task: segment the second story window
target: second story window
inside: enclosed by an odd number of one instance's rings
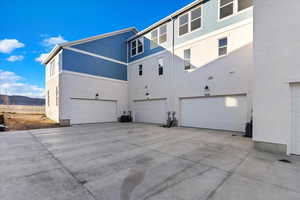
[[[190,70],[191,68],[191,49],[188,49],[184,50],[184,70]]]
[[[164,64],[164,60],[161,58],[159,59],[158,60],[158,74],[159,76],[163,75],[164,71],[163,73]]]
[[[50,77],[52,77],[55,73],[55,59],[53,59],[50,63]]]
[[[181,36],[188,33],[196,30],[201,28],[202,26],[202,6],[200,6],[183,15],[179,17],[179,36]]]
[[[141,64],[139,65],[138,66],[138,75],[141,76],[143,75],[143,65]]]
[[[181,36],[189,32],[189,15],[188,13],[184,15],[182,15],[179,19],[179,36]]]
[[[50,105],[50,93],[48,89],[47,94],[47,104],[49,108]]]
[[[132,41],[131,44],[131,56],[135,56],[140,54],[143,53],[144,49],[144,42],[143,38],[139,38],[137,39]]]
[[[219,12],[220,14],[219,13],[220,17],[218,18],[222,19],[231,15],[234,13],[234,0],[220,0],[220,8]]]
[[[161,44],[167,41],[167,25],[164,25],[160,27],[159,30],[159,44]]]
[[[152,49],[157,47],[158,45],[158,30],[157,29],[151,32],[151,41],[150,48]]]
[[[228,41],[227,37],[225,38],[219,39],[218,43],[219,47],[218,46],[219,52],[219,57],[226,56],[228,51]]]
[[[238,0],[238,11],[241,11],[252,6],[253,4],[253,0]]]
[[[191,31],[193,31],[199,28],[201,28],[202,18],[202,7],[200,7],[196,9],[191,11]]]
[[[228,17],[233,15],[234,14],[239,12],[252,6],[253,4],[253,0],[219,0],[219,18],[220,20]]]

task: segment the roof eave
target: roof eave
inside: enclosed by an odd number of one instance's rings
[[[112,36],[118,34],[130,31],[135,31],[133,32],[138,33],[138,31],[135,27],[131,27],[129,28],[123,29],[116,31],[104,34],[99,35],[86,38],[83,39],[70,42],[61,43],[61,44],[55,46],[51,51],[47,57],[42,63],[42,64],[47,65],[50,61],[63,47],[70,46],[74,45],[91,41],[103,38]]]

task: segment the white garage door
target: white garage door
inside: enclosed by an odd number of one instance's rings
[[[75,124],[94,123],[109,122],[113,122],[117,121],[117,106],[115,101],[111,101],[89,100],[85,100],[73,99],[72,102],[72,111],[71,124]]]
[[[220,97],[195,98],[187,99],[181,99],[181,114],[182,126],[203,128],[236,131],[245,131],[246,117],[247,108],[246,103],[246,96],[224,96]]]
[[[292,153],[295,154],[300,155],[300,84],[298,84],[292,86],[292,128],[293,132],[292,139]]]
[[[136,122],[151,123],[162,124],[166,124],[167,118],[166,100],[150,100],[148,101],[136,101],[135,104],[135,120]]]

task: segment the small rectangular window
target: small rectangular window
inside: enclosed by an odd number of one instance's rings
[[[189,15],[187,12],[187,14],[180,16],[179,21],[179,34],[180,36],[185,34],[189,32]]]
[[[150,45],[151,49],[158,47],[158,30],[155,30],[151,32],[151,44]]]
[[[201,28],[202,21],[201,23],[202,17],[202,7],[200,7],[196,9],[191,11],[191,31],[193,31],[197,29]]]
[[[228,39],[226,38],[221,38],[223,39],[219,39],[219,45],[218,43],[219,47],[219,56],[223,56],[227,55]]]
[[[56,87],[56,106],[58,106],[58,97],[59,99],[58,95],[59,97],[58,91],[58,87]]]
[[[137,54],[137,49],[136,40],[135,40],[131,42],[131,55],[134,56]]]
[[[159,30],[159,44],[161,44],[167,41],[167,25],[164,25],[160,27]]]
[[[184,50],[184,70],[188,70],[191,69],[191,49],[188,49]]]
[[[144,42],[143,38],[139,38],[137,39],[132,41],[131,44],[131,56],[135,56],[140,54],[143,53],[144,49]]]
[[[50,93],[48,89],[47,94],[47,104],[49,108],[50,105]]]
[[[234,13],[234,0],[220,0],[220,8],[219,12],[220,14],[220,19],[222,19],[231,15]]]
[[[159,76],[163,75],[164,61],[161,57],[159,60],[158,58],[158,74]]]
[[[138,75],[141,76],[143,75],[143,65],[142,64],[138,66]]]
[[[253,0],[238,0],[238,11],[241,11],[250,7],[253,5]]]
[[[55,73],[55,59],[53,59],[50,63],[50,77],[52,77]]]
[[[142,53],[144,51],[143,47],[144,49],[143,44],[143,38],[140,38],[136,41],[138,41],[138,54]]]

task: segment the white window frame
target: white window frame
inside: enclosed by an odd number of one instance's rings
[[[58,106],[59,100],[59,90],[57,85],[56,88],[56,92],[55,90],[56,96],[56,106]]]
[[[229,51],[229,40],[228,36],[223,36],[225,37],[221,37],[217,40],[218,44],[218,56],[219,58],[227,56]],[[221,46],[219,46],[219,44],[220,40],[224,40],[222,39],[227,39],[227,45]],[[219,55],[220,49],[226,47],[226,54],[222,55]]]
[[[134,57],[144,53],[144,37],[140,37],[136,39],[135,39],[130,42],[130,53],[131,57]],[[134,55],[132,55],[132,44],[135,40],[136,44],[136,54]],[[142,44],[143,49],[142,47],[142,52],[139,53],[138,50],[138,46],[139,48],[138,41],[140,40]]]
[[[252,9],[253,5],[251,7],[243,9],[244,10],[238,11],[238,0],[233,0],[233,14],[230,15],[221,19],[220,16],[221,18],[221,11],[220,13],[221,8],[222,8],[230,4],[232,3],[230,3],[226,4],[221,7],[221,0],[218,0],[218,20],[219,22],[230,18],[234,16],[243,12],[247,12],[250,9]]]
[[[168,40],[168,28],[167,24],[165,24],[161,25],[158,29],[158,42],[159,44],[163,44],[167,42]],[[162,42],[161,43],[160,37],[164,35],[166,35],[166,41]],[[161,33],[161,29],[164,25],[166,28],[166,32],[163,34]]]
[[[158,76],[160,77],[164,75],[164,67],[165,63],[164,58],[160,57],[162,58],[158,58],[157,60],[158,66]],[[162,68],[162,74],[160,74],[160,68]],[[160,60],[162,60],[162,65],[160,65]]]
[[[50,77],[54,76],[55,72],[55,60],[56,62],[55,57],[50,63]]]
[[[154,49],[158,47],[159,45],[159,30],[157,29],[155,29],[151,31],[150,34],[151,41],[150,45],[150,49]],[[152,37],[152,33],[155,31],[158,33],[156,35],[157,43],[154,42]]]
[[[50,106],[50,92],[51,91],[47,90],[47,104],[49,108]]]
[[[203,27],[203,6],[201,5],[199,6],[198,6],[185,13],[184,13],[178,17],[178,37],[183,37],[187,35],[196,31],[198,31],[202,29]],[[191,30],[192,17],[191,12],[199,8],[201,8],[201,16],[193,20],[193,21],[198,19],[201,18],[201,26],[198,28],[194,30]],[[188,32],[182,35],[180,35],[180,27],[184,25],[185,25],[188,24]],[[188,22],[186,24],[180,25],[180,18],[186,15],[187,15],[188,15]]]
[[[138,77],[142,77],[143,75],[144,70],[142,69],[144,68],[143,64],[138,64],[137,66],[138,72],[138,74],[137,72]],[[140,73],[140,72],[142,72],[141,76]],[[140,67],[141,65],[141,69],[140,71]]]
[[[183,54],[184,66],[183,65],[184,69],[183,67],[184,71],[188,71],[192,69],[191,59],[192,57],[192,52],[191,48],[188,48],[183,50]],[[189,59],[186,59],[185,56],[185,51],[186,51],[189,50],[190,51],[190,55]],[[189,62],[190,66],[190,68],[188,69],[186,69],[186,65],[185,65],[187,61]]]

